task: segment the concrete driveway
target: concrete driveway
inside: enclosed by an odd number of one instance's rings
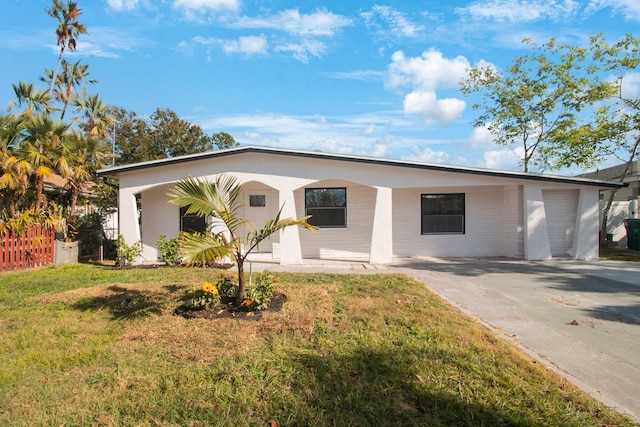
[[[522,348],[529,354],[563,375],[596,399],[631,415],[640,423],[640,264],[603,260],[590,262],[564,261],[533,262],[499,259],[397,259],[392,266],[379,267],[360,263],[330,262],[309,263],[302,266],[268,266],[273,270],[319,271],[353,273],[405,273],[419,279],[429,288],[469,315]]]
[[[608,405],[630,414],[640,423],[640,264],[603,260],[592,262],[566,261],[531,262],[506,260],[449,259],[445,260],[399,260],[392,269],[404,272],[421,280],[432,290],[495,331],[513,341],[530,354],[555,369],[588,393]]]

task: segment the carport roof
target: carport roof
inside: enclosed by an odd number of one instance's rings
[[[242,146],[232,148],[137,163],[102,169],[97,172],[98,176],[118,179],[121,174],[133,171],[137,171],[193,161],[239,155],[245,153],[254,153],[296,157],[302,157],[326,160],[340,161],[408,168],[475,175],[479,175],[540,181],[548,181],[593,186],[601,188],[619,188],[627,185],[620,182],[599,180],[583,178],[520,172],[435,164],[413,161],[377,158],[373,157],[300,150],[296,150],[255,146]]]

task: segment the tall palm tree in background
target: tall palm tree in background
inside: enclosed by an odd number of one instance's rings
[[[236,177],[219,175],[214,182],[187,177],[179,181],[169,193],[173,198],[170,202],[181,207],[188,207],[186,214],[195,214],[211,219],[207,233],[195,233],[186,235],[182,248],[186,264],[203,264],[229,256],[234,258],[238,274],[238,286],[236,294],[236,305],[240,306],[247,296],[244,272],[244,263],[248,255],[261,242],[276,232],[292,226],[299,226],[313,231],[318,228],[307,223],[308,216],[298,219],[280,219],[282,208],[274,218],[266,222],[262,229],[251,229],[251,224],[240,216],[241,206],[239,198],[243,189]],[[246,236],[240,235],[246,231]]]
[[[60,120],[64,120],[65,115],[68,105],[70,104],[75,93],[75,88],[80,85],[89,74],[88,69],[88,65],[82,64],[78,61],[71,64],[64,59],[61,64],[61,72],[57,75],[52,94],[54,99],[62,103],[62,107],[61,111]],[[41,81],[50,84],[53,80],[55,71],[47,69],[45,71],[46,77],[41,77]],[[87,83],[92,84],[96,83],[96,80],[88,80]]]
[[[22,132],[22,125],[23,119],[10,114],[0,115],[0,194],[4,200],[4,204],[3,208],[13,217],[17,211],[17,198],[25,193],[28,185],[28,177],[31,172],[30,164],[24,159],[17,155],[17,145],[20,139]]]
[[[91,182],[93,175],[97,169],[104,167],[111,155],[111,147],[103,140],[93,138],[77,132],[71,132],[63,141],[57,153],[57,157],[56,168],[62,177],[66,178],[69,195],[69,205],[67,217],[67,222],[72,229],[75,220],[77,201],[82,190],[86,188],[87,183]]]
[[[10,102],[10,111],[13,106],[23,107],[23,111],[19,114],[24,117],[32,116],[39,113],[45,114],[47,115],[56,110],[51,104],[51,98],[47,90],[37,90],[33,84],[24,82],[20,82],[12,85],[17,102]]]
[[[74,104],[76,107],[76,111],[81,112],[86,121],[85,128],[90,137],[106,139],[109,135],[109,130],[115,121],[112,108],[102,102],[101,98],[97,94],[93,95],[88,95],[84,87],[81,95],[75,97]]]
[[[31,168],[35,191],[35,206],[36,210],[42,210],[46,205],[46,201],[44,195],[44,182],[45,178],[54,174],[57,161],[56,153],[61,149],[61,145],[71,125],[63,122],[56,122],[52,120],[47,116],[43,114],[39,114],[25,119],[24,130],[24,137],[20,143],[19,148],[22,154],[22,158],[29,162]]]
[[[52,4],[51,8],[47,10],[48,15],[57,19],[58,23],[56,30],[57,44],[60,48],[57,64],[52,76],[51,80],[49,93],[52,94],[57,80],[57,74],[60,67],[65,49],[68,47],[71,52],[76,49],[78,35],[87,33],[86,27],[77,20],[81,14],[81,10],[77,7],[77,3],[72,1],[63,2],[59,0],[52,0]]]

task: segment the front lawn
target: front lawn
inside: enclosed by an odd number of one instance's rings
[[[434,426],[464,425],[507,426],[634,426],[630,420],[604,406],[458,312],[412,279],[398,275],[280,274],[276,290],[288,296],[280,311],[266,312],[258,319],[187,319],[171,314],[187,291],[230,272],[208,269],[175,267],[118,269],[87,265],[70,265],[23,272],[0,274],[0,425],[32,426],[36,425],[283,426],[380,426],[403,425]]]

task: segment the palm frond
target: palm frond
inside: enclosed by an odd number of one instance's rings
[[[208,232],[210,233],[196,233],[185,236],[181,248],[181,252],[185,257],[184,262],[191,265],[198,264],[204,264],[210,261],[221,259],[228,256],[234,256],[233,247],[224,241],[220,235]]]

